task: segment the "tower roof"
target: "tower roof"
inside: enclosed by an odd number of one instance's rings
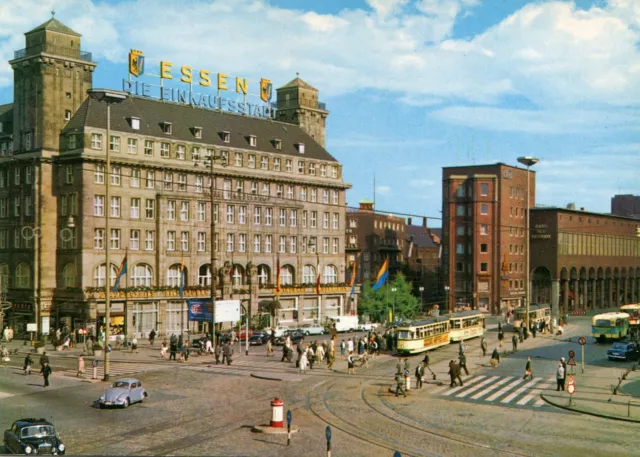
[[[312,86],[297,76],[297,77],[288,83],[281,87],[280,88],[280,89],[292,87],[300,87],[317,91],[317,89]]]
[[[52,31],[80,37],[81,35],[71,29],[53,17],[30,31],[24,34],[27,35],[40,31]]]

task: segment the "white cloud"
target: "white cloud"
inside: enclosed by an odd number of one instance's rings
[[[440,184],[440,183],[434,180],[426,179],[413,179],[409,180],[409,186],[413,188],[423,189],[441,185]]]
[[[391,193],[391,187],[386,185],[377,185],[376,188],[376,193],[377,193],[381,195],[390,195]]]
[[[401,8],[407,4],[409,0],[366,0],[366,2],[376,13],[379,17],[384,18],[401,10]]]

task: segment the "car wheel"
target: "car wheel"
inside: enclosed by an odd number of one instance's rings
[[[355,329],[351,328],[350,327],[349,332],[354,332],[354,330]]]
[[[126,398],[123,404],[123,408],[127,408],[129,406],[130,402],[129,398]]]
[[[305,331],[305,336],[309,336],[310,334],[311,333],[307,331],[306,333]]]
[[[100,403],[99,406],[100,409],[105,409],[105,407],[106,405],[102,403]]]

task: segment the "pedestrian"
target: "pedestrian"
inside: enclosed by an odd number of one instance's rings
[[[33,365],[33,361],[31,358],[30,354],[27,354],[24,361],[24,368],[23,366],[25,376],[27,376],[30,374],[31,370],[31,366]]]
[[[379,347],[377,342],[374,338],[371,344],[371,353],[373,357],[374,359],[375,357],[375,355],[379,354]]]
[[[177,353],[178,346],[177,345],[177,339],[173,339],[173,335],[170,342],[170,353],[169,360],[172,360],[177,361],[176,357]]]
[[[563,387],[564,385],[564,380],[566,380],[567,372],[567,364],[564,357],[561,358],[561,363],[563,367],[564,371],[563,382]]]
[[[429,357],[428,352],[425,352],[424,357],[422,362],[424,367],[428,367],[429,365]]]
[[[410,368],[410,366],[408,358],[405,358],[404,363],[403,369],[404,373],[405,373],[409,372]]]
[[[492,367],[495,368],[499,366],[500,360],[500,356],[498,351],[495,347],[492,353],[490,362]]]
[[[177,341],[178,348],[181,348],[183,345],[183,336],[184,335],[180,334]]]
[[[461,355],[465,353],[465,349],[464,339],[461,339],[459,343],[459,355]]]
[[[513,352],[517,352],[518,340],[517,336],[514,334],[512,337],[512,342]]]
[[[403,367],[401,358],[398,358],[398,361],[396,365],[396,373],[401,374],[403,371]]]
[[[0,349],[0,356],[2,360],[3,366],[7,366],[10,359],[9,350],[4,346],[3,345]]]
[[[396,388],[395,395],[397,398],[400,393],[404,394],[405,399],[407,397],[406,392],[404,387],[406,382],[403,377],[400,373],[397,373],[395,377],[396,383]]]
[[[524,342],[523,329],[524,328],[520,327],[516,330],[518,331],[518,335],[519,343],[523,343]]]
[[[232,363],[232,359],[234,351],[234,349],[232,345],[227,344],[226,346],[228,351],[226,356],[227,360],[227,364],[229,367]]]
[[[482,337],[481,342],[481,348],[483,353],[483,357],[486,356],[487,352],[487,343],[484,337]]]
[[[530,381],[533,379],[533,375],[531,359],[530,355],[527,359],[527,362],[525,368],[525,373],[523,377],[523,379],[526,379],[528,376]]]
[[[354,346],[353,339],[347,339],[347,352],[348,354],[354,351]]]
[[[85,363],[84,359],[82,355],[80,355],[78,359],[77,370],[77,377],[83,377],[84,379],[85,373]]]
[[[500,321],[498,321],[498,333],[502,332],[502,325]]]
[[[306,373],[306,369],[308,364],[308,360],[306,351],[305,351],[301,354],[299,362],[299,372],[302,374]]]
[[[307,356],[307,358],[309,361],[309,367],[312,371],[314,364],[316,360],[316,355],[312,344],[308,347],[306,352]]]
[[[211,339],[208,337],[206,338],[205,347],[205,353],[208,354],[213,354],[213,348]]]
[[[306,352],[306,349],[303,344],[303,341],[300,341],[296,347],[297,356],[296,363],[296,368],[299,368],[299,366],[302,356],[303,352]],[[285,347],[285,353],[287,352],[286,345]],[[284,354],[283,357],[285,357]]]
[[[149,339],[150,345],[153,345],[155,340],[156,334],[156,333],[155,329],[152,329],[149,334]]]
[[[324,345],[320,345],[317,347],[316,354],[316,360],[317,362],[321,362],[325,360],[325,352]]]
[[[49,363],[49,358],[46,352],[45,353],[44,351],[39,360],[39,365],[40,363],[41,368],[46,364],[44,363]]]
[[[355,374],[354,357],[353,352],[352,350],[349,354],[348,358],[347,356],[348,368],[348,374]]]
[[[136,336],[134,336],[132,342],[132,347],[131,351],[134,352],[138,353],[138,341]],[[182,348],[182,345],[181,346]]]
[[[46,361],[42,367],[41,370],[41,374],[43,375],[44,381],[44,386],[42,387],[47,387],[50,385],[49,382],[49,376],[50,376],[52,372],[52,368],[50,366],[48,361]]]
[[[189,341],[187,340],[185,340],[183,345],[181,349],[181,355],[183,363],[186,363],[188,360],[190,354],[189,353]]]
[[[273,346],[271,340],[272,339],[268,339],[267,344],[267,352],[266,356],[268,357],[273,356]]]
[[[565,373],[565,369],[563,366],[562,362],[558,362],[558,367],[556,373],[557,387],[557,391],[563,390],[564,391],[565,390],[564,381]]]
[[[168,347],[167,349],[167,344],[166,340],[162,342],[161,347],[160,354],[161,352],[161,357],[162,359],[166,359],[167,357],[167,353]]]
[[[328,367],[326,367],[330,370],[333,370],[333,366],[335,362],[335,351],[332,347],[327,355]]]
[[[224,342],[222,346],[222,362],[220,362],[224,365],[227,361],[227,359],[229,351],[229,342]]]
[[[425,371],[424,370],[424,366],[423,362],[419,362],[416,368],[415,374],[416,378],[416,387],[421,390],[423,383],[423,379]]]
[[[499,331],[498,335],[499,347],[502,347],[502,345],[504,338],[504,334],[501,329]]]
[[[454,360],[450,360],[449,365],[449,369],[448,373],[450,377],[450,387],[455,387],[456,385],[456,379],[459,375],[457,373],[458,369],[457,365]]]
[[[344,358],[346,354],[346,346],[347,346],[344,339],[343,339],[340,346],[341,350],[341,357]]]
[[[467,376],[469,373],[466,364],[466,356],[464,353],[459,356],[459,370],[460,372],[463,368]]]
[[[533,338],[536,338],[537,328],[537,327],[536,323],[533,323],[531,330],[531,331]]]

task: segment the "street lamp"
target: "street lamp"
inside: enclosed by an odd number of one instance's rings
[[[123,92],[106,89],[89,89],[87,92],[91,98],[99,102],[105,102],[107,106],[107,121],[105,147],[105,166],[106,170],[105,189],[105,282],[105,326],[104,376],[103,380],[108,383],[110,376],[110,352],[107,346],[109,344],[110,332],[110,294],[111,290],[110,271],[110,228],[109,224],[110,214],[110,188],[111,174],[110,151],[110,135],[111,123],[110,119],[111,105],[123,102],[127,97],[127,93]]]
[[[421,309],[422,310],[424,311],[423,306],[423,296],[424,288],[425,287],[421,286],[419,288],[420,293],[420,297]]]
[[[444,286],[445,296],[445,303],[447,311],[451,314],[452,312],[452,308],[450,307],[449,300],[449,295],[450,287],[447,285]]]
[[[216,160],[222,161],[222,166],[227,167],[227,158],[222,155],[215,156],[215,149],[210,155],[204,154],[203,157],[197,156],[192,157],[194,166],[198,167],[209,168],[210,184],[210,274],[211,274],[210,287],[212,309],[211,330],[211,335],[212,347],[215,348],[216,342],[215,326],[216,322],[215,316],[216,312],[216,285],[217,279],[215,273],[216,256],[215,235],[216,226],[215,215],[215,197],[214,193],[215,189],[214,164]]]
[[[396,287],[392,287],[391,290],[393,294],[394,298],[393,309],[393,316],[391,316],[395,319],[396,318],[395,314],[396,298],[396,294],[397,288]]]
[[[530,167],[539,162],[538,158],[530,156],[524,156],[522,157],[518,157],[517,161],[527,167],[527,202],[526,225],[525,234],[526,232],[526,262],[525,266],[526,274],[525,304],[526,312],[526,328],[529,329],[529,318],[530,296],[530,284],[529,280],[530,260],[530,185]]]

